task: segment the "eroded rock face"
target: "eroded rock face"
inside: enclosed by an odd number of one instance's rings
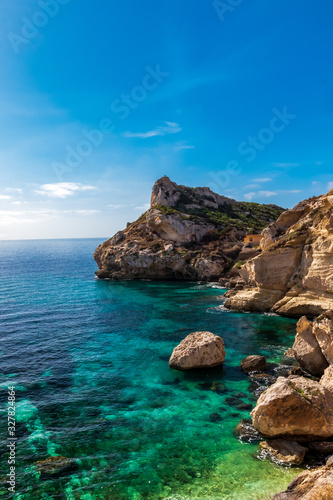
[[[294,441],[289,441],[282,439],[276,439],[274,440],[270,440],[264,441],[259,444],[260,449],[266,454],[275,462],[280,464],[295,465],[299,465],[303,463],[305,455],[308,450],[307,448],[302,446],[298,443]]]
[[[246,263],[241,271],[242,276],[248,285],[259,288],[252,293],[241,291],[233,296],[227,301],[226,306],[235,309],[254,310],[254,305],[256,300],[258,311],[271,310],[279,314],[289,316],[317,316],[329,309],[333,310],[333,190],[324,195],[305,200],[292,209],[283,213],[278,220],[263,231],[263,238],[261,244],[263,250],[262,254]],[[281,293],[274,296],[268,293],[277,291]]]
[[[252,355],[254,356],[249,356],[243,359],[241,363],[241,368],[243,372],[247,373],[257,371],[265,371],[266,369],[266,361],[265,357],[256,355]]]
[[[297,324],[297,333],[293,347],[293,351],[296,359],[303,370],[315,376],[320,377],[324,374],[325,369],[328,367],[328,363],[324,355],[318,342],[317,337],[314,333],[314,324],[305,317],[302,317]],[[323,334],[321,338],[325,337]]]
[[[333,466],[327,466],[314,470],[302,472],[292,483],[290,483],[286,491],[278,494],[274,496],[273,500],[329,500],[333,499]]]
[[[266,391],[260,397],[255,408],[251,413],[254,426],[264,437],[293,439],[306,442],[329,438],[333,436],[333,367],[329,367],[325,372],[324,377],[318,382],[298,376],[281,377]]]
[[[255,233],[260,232],[270,221],[275,219],[282,213],[282,209],[273,205],[261,205],[239,202],[214,193],[208,188],[192,188],[177,185],[166,176],[156,182],[153,188],[150,209],[136,221],[128,225],[124,231],[119,231],[114,237],[100,245],[95,251],[94,256],[99,268],[96,274],[100,279],[169,279],[215,281],[231,269],[243,246],[243,239],[249,229]]]
[[[168,364],[171,368],[184,371],[193,369],[206,368],[210,368],[221,365],[224,361],[226,354],[223,339],[220,337],[209,332],[194,332],[186,337],[174,350]]]
[[[333,311],[327,311],[313,322],[313,333],[318,342],[321,350],[325,358],[329,364],[333,364]]]

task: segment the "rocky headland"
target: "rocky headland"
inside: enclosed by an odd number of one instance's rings
[[[281,315],[298,317],[305,315],[312,317],[318,316],[327,310],[333,309],[333,189],[325,195],[311,198],[300,203],[293,208],[284,212],[277,221],[269,225],[263,232],[263,238],[261,242],[262,254],[246,262],[240,272],[247,285],[244,290],[228,292],[225,306],[232,309],[250,311],[272,311]]]
[[[283,209],[275,205],[261,205],[256,203],[240,202],[214,193],[208,187],[194,188],[178,185],[165,176],[156,182],[152,192],[150,209],[135,221],[96,249],[94,256],[99,268],[96,274],[99,278],[119,280],[124,279],[166,279],[216,281],[227,273],[236,264],[239,268],[243,261],[259,253],[260,249],[244,248],[244,235],[249,234],[260,234],[263,229],[281,215]]]

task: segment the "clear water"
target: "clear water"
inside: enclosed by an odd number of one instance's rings
[[[10,499],[5,482],[8,471],[6,405],[8,385],[15,385],[17,393],[17,484],[15,498],[27,500],[42,499],[122,500],[267,499],[285,487],[298,473],[297,469],[283,468],[256,458],[257,445],[242,443],[234,437],[233,430],[241,418],[249,418],[249,410],[238,410],[231,399],[254,405],[255,399],[248,390],[249,380],[239,369],[240,360],[248,354],[265,354],[270,361],[279,361],[285,349],[292,345],[295,329],[294,320],[270,316],[227,312],[221,307],[223,291],[218,286],[194,283],[104,282],[95,280],[92,253],[100,240],[57,240],[50,241],[0,242],[0,297],[1,331],[0,358],[1,408],[0,431],[2,453],[0,497]],[[174,347],[189,333],[198,330],[208,330],[224,337],[227,355],[223,368],[208,372],[182,373],[168,369],[168,359]],[[78,459],[78,470],[50,479],[40,478],[33,464],[54,455]],[[219,413],[223,419],[215,423],[210,420],[211,413]],[[220,383],[220,392],[211,390],[214,381]]]

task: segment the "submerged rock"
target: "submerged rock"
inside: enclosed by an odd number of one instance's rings
[[[43,461],[38,461],[35,466],[41,477],[50,477],[59,476],[66,473],[71,472],[77,469],[78,465],[76,460],[60,456],[55,456],[47,459]]]
[[[250,443],[256,442],[260,440],[260,436],[256,429],[254,427],[251,420],[246,419],[242,419],[239,423],[235,429],[234,434],[242,441]]]
[[[302,472],[288,487],[287,490],[274,496],[273,500],[329,500],[333,499],[333,466],[326,466],[315,470]]]
[[[186,337],[174,350],[170,359],[169,362],[170,367],[176,369],[185,371],[188,370],[202,368],[211,368],[223,364],[226,354],[223,339],[220,337],[209,332],[194,332]]]
[[[293,465],[299,465],[303,463],[305,455],[308,449],[302,446],[294,441],[289,441],[282,439],[276,439],[274,440],[270,440],[264,441],[259,444],[260,449],[270,457],[274,461],[282,464]]]
[[[214,423],[222,421],[222,416],[218,413],[212,413],[209,418],[210,418],[210,421]]]
[[[254,355],[247,357],[243,359],[241,363],[241,367],[242,371],[248,373],[248,372],[259,371],[265,371],[267,366],[266,364],[266,360],[264,356]]]

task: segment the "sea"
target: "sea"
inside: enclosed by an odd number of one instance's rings
[[[259,455],[257,442],[245,442],[235,434],[235,428],[242,419],[249,419],[257,398],[249,377],[241,372],[240,361],[248,355],[257,354],[266,356],[270,369],[278,375],[285,370],[288,363],[283,353],[292,346],[295,333],[295,320],[267,314],[250,314],[227,311],[223,305],[224,290],[217,283],[146,281],[102,281],[95,278],[96,265],[92,257],[94,250],[103,239],[0,241],[0,406],[1,470],[0,496],[4,499],[37,500],[227,500],[269,500],[301,472],[298,468],[282,467]],[[173,349],[184,338],[193,331],[210,331],[224,339],[227,354],[223,367],[209,371],[180,372],[169,368],[168,361]],[[56,456],[72,459],[73,468],[41,474],[37,463]],[[15,435],[9,434],[15,419]],[[10,491],[10,476],[16,486]],[[15,454],[15,463],[8,464]]]

